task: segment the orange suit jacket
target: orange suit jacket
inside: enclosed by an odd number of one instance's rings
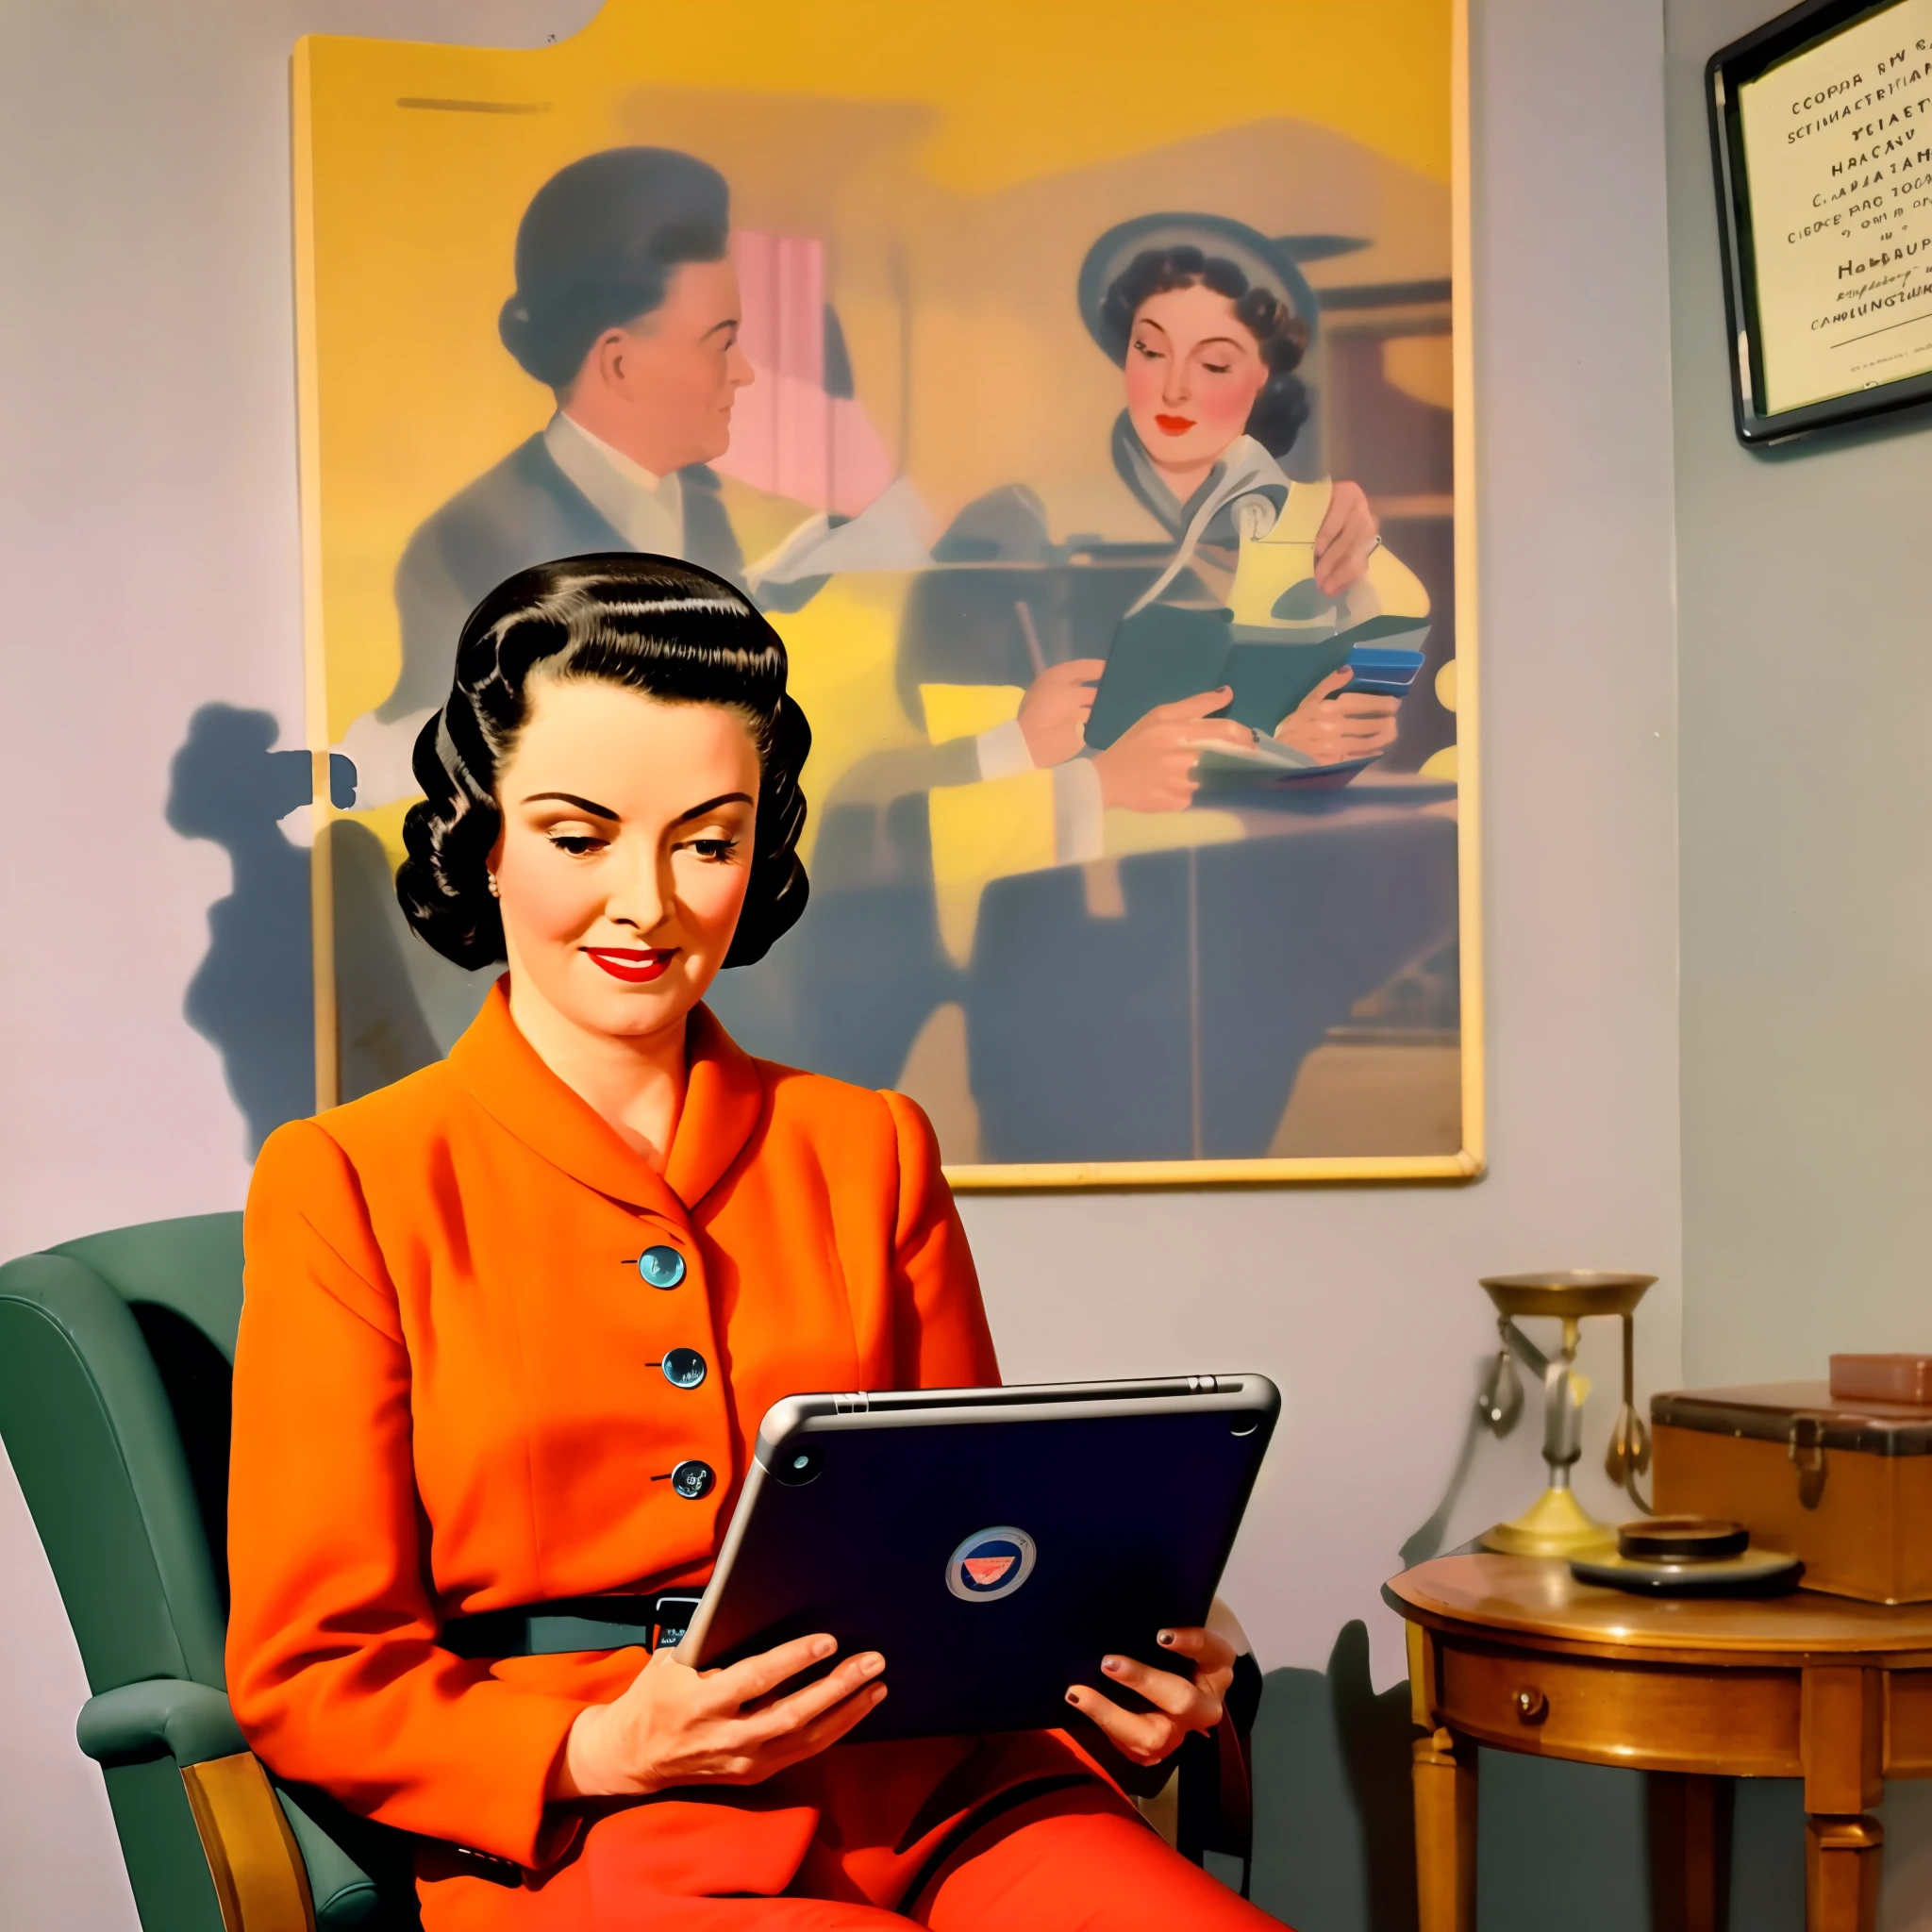
[[[247,1205],[245,1300],[236,1363],[227,1664],[232,1703],[248,1740],[282,1776],[313,1783],[384,1822],[538,1869],[563,1853],[577,1826],[542,1801],[549,1771],[580,1707],[616,1696],[640,1668],[640,1652],[464,1661],[437,1644],[442,1617],[597,1592],[648,1592],[708,1575],[765,1407],[796,1391],[991,1384],[998,1373],[973,1266],[927,1122],[912,1103],[750,1058],[702,1007],[691,1020],[689,1094],[661,1175],[544,1066],[510,1021],[504,980],[446,1060],[356,1103],[276,1131],[261,1152]],[[635,1264],[650,1246],[675,1247],[687,1268],[675,1289],[653,1289]],[[696,1389],[672,1387],[657,1366],[673,1348],[697,1349],[708,1371]],[[716,1487],[688,1501],[664,1478],[687,1458],[712,1465]]]

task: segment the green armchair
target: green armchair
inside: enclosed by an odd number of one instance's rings
[[[143,1932],[390,1932],[417,1924],[407,1840],[344,1813],[320,1793],[281,1788],[248,1751],[226,1703],[223,1661],[230,1368],[242,1301],[241,1215],[228,1213],[150,1224],[83,1239],[0,1266],[0,1430],[60,1591],[92,1693],[76,1724],[80,1747],[101,1765]]]
[[[76,1724],[81,1748],[101,1765],[143,1932],[399,1932],[418,1925],[408,1838],[349,1814],[318,1790],[282,1785],[249,1753],[226,1701],[223,1656],[226,1611],[225,1524],[232,1359],[242,1304],[242,1216],[226,1213],[152,1223],[89,1237],[0,1265],[0,1431],[60,1590],[92,1693]],[[1259,1673],[1246,1657],[1229,1705],[1234,1721],[1212,1739],[1191,1739],[1156,1822],[1198,1863],[1210,1850],[1241,1860],[1244,1881],[1250,1844],[1247,1738],[1258,1699]]]

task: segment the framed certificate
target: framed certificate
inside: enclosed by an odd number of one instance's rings
[[[1718,196],[1736,427],[1740,441],[1753,445],[1932,399],[1932,0],[1808,0],[1712,56],[1706,71]]]

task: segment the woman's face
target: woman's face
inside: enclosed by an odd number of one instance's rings
[[[528,719],[497,782],[504,826],[490,863],[499,892],[508,964],[519,1003],[535,998],[584,1033],[639,1037],[678,1024],[705,994],[730,947],[747,889],[760,772],[752,734],[740,715],[718,706],[667,703],[608,682],[532,679]]]
[[[1253,333],[1236,317],[1233,301],[1204,285],[1196,284],[1151,295],[1135,313],[1124,369],[1127,408],[1136,434],[1157,464],[1184,468],[1212,463],[1242,431],[1269,374]]]

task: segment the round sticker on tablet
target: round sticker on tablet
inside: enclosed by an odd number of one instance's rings
[[[946,1574],[947,1589],[961,1601],[976,1603],[991,1602],[1011,1595],[1024,1584],[1033,1572],[1037,1553],[1034,1541],[1026,1532],[1011,1526],[998,1526],[979,1531],[960,1543],[949,1558]]]

